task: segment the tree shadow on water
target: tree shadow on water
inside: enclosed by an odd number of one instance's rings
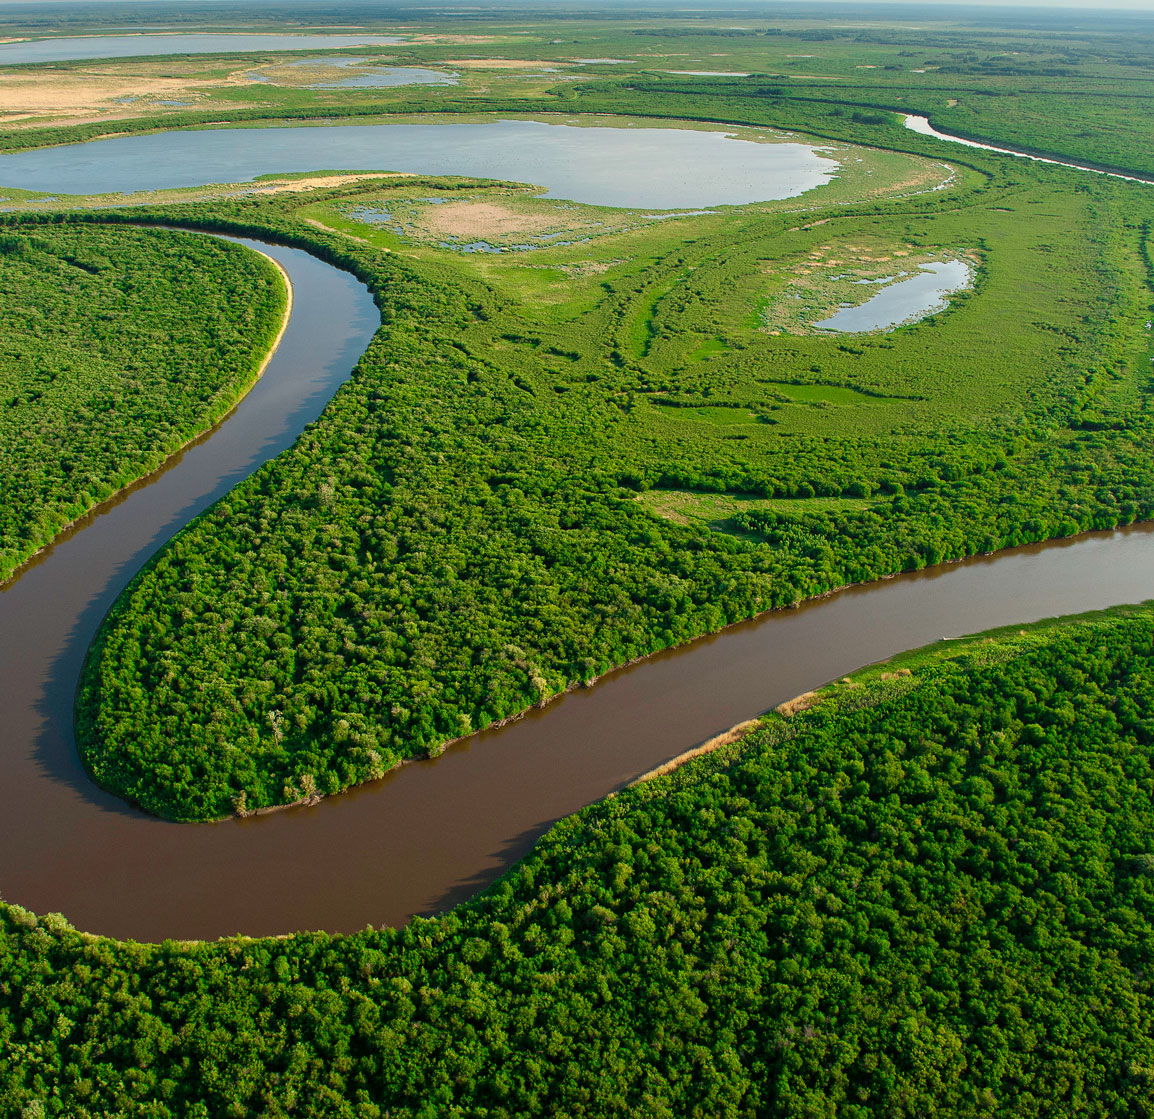
[[[553,817],[525,829],[515,836],[507,838],[491,856],[497,865],[490,864],[470,875],[462,878],[450,885],[437,899],[421,912],[421,916],[434,917],[471,899],[490,886],[519,862],[533,849],[537,842],[561,817]]]

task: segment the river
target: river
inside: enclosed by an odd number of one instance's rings
[[[265,375],[229,418],[153,476],[88,517],[0,592],[0,883],[5,898],[40,912],[58,911],[87,931],[146,940],[283,933],[299,929],[351,930],[442,910],[474,893],[523,855],[552,822],[620,787],[641,773],[784,700],[865,664],[945,636],[1144,599],[1154,594],[1154,529],[1144,526],[1019,549],[846,590],[794,610],[776,612],[610,674],[593,688],[576,691],[506,727],[472,736],[434,760],[408,765],[375,782],[311,807],[207,825],[178,825],[152,818],[94,787],[79,764],[72,730],[73,696],[84,655],[106,611],[142,563],[171,535],[268,458],[289,446],[344,381],[375,330],[379,318],[366,289],[353,278],[297,250],[263,246],[288,272],[296,293],[291,321]]]
[[[1154,179],[1137,176],[1092,165],[1054,158],[1020,149],[993,145],[942,132],[936,129],[925,116],[903,114],[905,127],[919,134],[968,147],[1029,160],[1045,164],[1098,174],[1131,182],[1154,184]]]

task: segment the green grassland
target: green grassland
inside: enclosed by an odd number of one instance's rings
[[[570,1116],[945,1115],[1147,1115],[1154,1101],[1150,958],[1154,942],[1154,751],[1148,714],[1154,695],[1154,613],[1138,607],[935,645],[823,688],[798,715],[770,715],[743,741],[609,798],[556,825],[523,862],[473,902],[398,930],[141,946],[74,932],[63,918],[0,904],[0,1107],[13,1114],[195,1116]]]
[[[287,295],[280,273],[266,259],[238,246],[191,234],[117,227],[46,225],[0,236],[0,303],[4,312],[0,337],[0,469],[5,481],[0,493],[0,582],[70,522],[118,490],[156,467],[169,454],[220,419],[253,380],[283,320]]]
[[[99,782],[163,815],[196,820],[338,791],[597,676],[612,666],[834,587],[998,547],[1127,522],[1154,509],[1147,459],[1151,300],[1148,234],[1154,203],[1145,187],[969,154],[968,169],[943,191],[784,213],[757,205],[639,225],[626,213],[586,244],[500,253],[463,253],[413,232],[394,233],[352,218],[358,206],[411,208],[413,222],[433,220],[413,201],[442,188],[454,207],[520,198],[515,215],[556,219],[558,204],[478,184],[399,178],[343,187],[324,195],[215,199],[122,214],[248,230],[302,244],[356,271],[375,291],[385,324],[351,380],[294,449],[264,468],[161,552],[120,601],[90,655],[78,706],[84,760]],[[974,285],[941,313],[888,334],[824,337],[771,334],[760,317],[766,290],[805,261],[875,258],[877,245],[930,255],[969,246],[980,262]],[[662,501],[713,493],[735,499],[728,516],[669,517]],[[268,597],[273,572],[285,573],[287,592]]]

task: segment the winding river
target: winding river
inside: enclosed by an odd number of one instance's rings
[[[296,292],[291,321],[262,379],[223,423],[152,476],[89,516],[0,591],[0,882],[5,897],[40,912],[59,911],[86,931],[146,940],[282,933],[297,929],[351,930],[438,911],[474,893],[523,855],[550,824],[681,752],[801,691],[907,648],[989,627],[1145,599],[1154,593],[1154,527],[1145,526],[1020,549],[850,589],[793,610],[774,613],[621,670],[501,729],[477,734],[434,760],[401,767],[383,779],[314,806],[210,825],[176,825],[150,817],[93,787],[78,763],[72,728],[73,695],[83,658],[102,617],[139,566],[175,532],[260,464],[290,445],[348,375],[379,322],[373,302],[360,282],[300,251],[241,242],[264,250],[287,270]]]

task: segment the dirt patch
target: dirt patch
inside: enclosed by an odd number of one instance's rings
[[[157,98],[175,98],[189,93],[193,85],[214,85],[219,83],[192,83],[179,79],[97,76],[86,74],[53,74],[52,78],[33,72],[0,76],[0,103],[8,113],[39,113],[66,114],[91,113],[94,109],[112,107],[139,111],[140,105],[115,105],[116,99],[131,97],[139,101]]]
[[[424,214],[424,223],[429,232],[435,235],[452,235],[460,237],[500,237],[516,233],[539,233],[554,229],[557,224],[556,216],[548,213],[533,214],[508,207],[495,202],[455,201],[429,207]]]
[[[245,192],[251,194],[285,194],[298,193],[320,189],[330,189],[368,180],[390,178],[408,177],[411,173],[392,172],[384,173],[337,175],[326,175],[282,181],[262,182],[256,184]]]

